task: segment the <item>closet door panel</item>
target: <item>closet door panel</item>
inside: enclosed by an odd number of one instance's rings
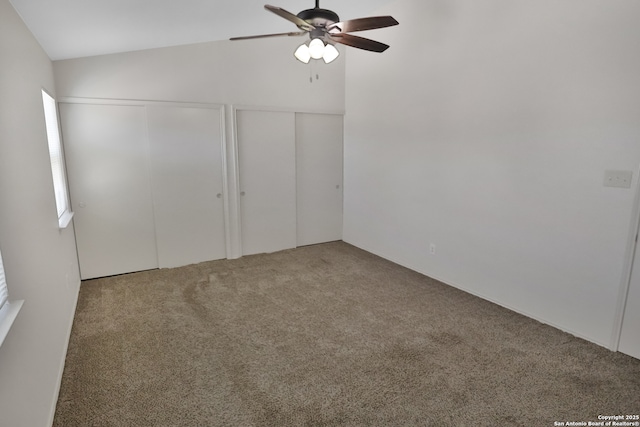
[[[60,108],[61,120],[72,208],[75,213],[74,221],[81,274],[82,279],[86,279],[157,268],[157,259],[148,157],[148,146],[145,111],[141,106],[72,104],[61,103]]]
[[[343,119],[342,115],[298,113],[296,117],[296,154],[297,176],[297,246],[302,246],[338,240],[342,240],[343,190]]]
[[[222,142],[220,111],[216,109],[175,106],[148,106],[147,111],[150,145],[152,177],[158,259],[159,267],[176,267],[226,257],[223,193]]]
[[[270,252],[296,247],[296,187],[295,144],[295,113],[266,111],[239,110],[236,114],[240,194],[240,218],[242,251],[243,255]]]

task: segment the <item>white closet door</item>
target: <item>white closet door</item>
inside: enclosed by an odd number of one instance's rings
[[[636,247],[630,284],[625,308],[622,328],[618,350],[633,357],[640,359],[640,246],[636,242]]]
[[[342,239],[343,193],[342,189],[343,177],[343,117],[339,115],[298,113],[296,117],[297,194],[297,247]]]
[[[92,278],[158,268],[148,158],[148,145],[145,112],[145,107],[113,105],[63,104],[59,105],[71,199],[82,280]]]
[[[240,216],[242,251],[243,255],[270,252],[296,247],[296,192],[295,139],[295,113],[263,111],[238,110],[236,116],[240,190]]]
[[[226,257],[223,193],[223,179],[220,111],[215,109],[169,106],[147,106],[149,134],[158,260],[160,267],[175,267]]]

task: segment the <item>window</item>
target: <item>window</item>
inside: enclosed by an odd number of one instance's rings
[[[8,299],[8,295],[5,277],[4,271],[1,254],[0,255],[0,310],[4,304],[7,300]]]
[[[24,302],[23,300],[10,302],[7,300],[8,296],[4,270],[1,255],[0,253],[0,346],[3,342],[8,333]]]
[[[49,94],[42,90],[42,94],[48,142],[53,180],[59,227],[66,228],[71,220],[73,214],[70,209],[68,200],[66,179],[64,165],[64,160],[57,117],[56,102]]]

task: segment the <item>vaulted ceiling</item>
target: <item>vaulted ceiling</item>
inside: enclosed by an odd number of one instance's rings
[[[220,40],[238,36],[295,31],[295,25],[263,9],[264,0],[42,0],[9,0],[52,60],[64,59],[153,48]],[[335,11],[344,20],[368,16],[378,8],[392,0],[321,0],[319,7]],[[295,14],[302,10],[313,8],[315,4],[314,0],[268,0],[272,4],[283,8]]]

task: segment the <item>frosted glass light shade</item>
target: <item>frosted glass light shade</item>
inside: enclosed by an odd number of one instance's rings
[[[297,49],[294,54],[295,57],[300,61],[306,64],[309,63],[310,59],[311,59],[311,55],[309,51],[309,47],[305,44],[301,44]]]
[[[324,44],[322,40],[318,38],[312,39],[309,45],[309,51],[311,58],[315,59],[319,59],[322,58],[325,50],[325,48]]]
[[[339,51],[331,44],[327,44],[324,49],[323,58],[324,62],[328,64],[329,63],[335,60],[339,55]]]

